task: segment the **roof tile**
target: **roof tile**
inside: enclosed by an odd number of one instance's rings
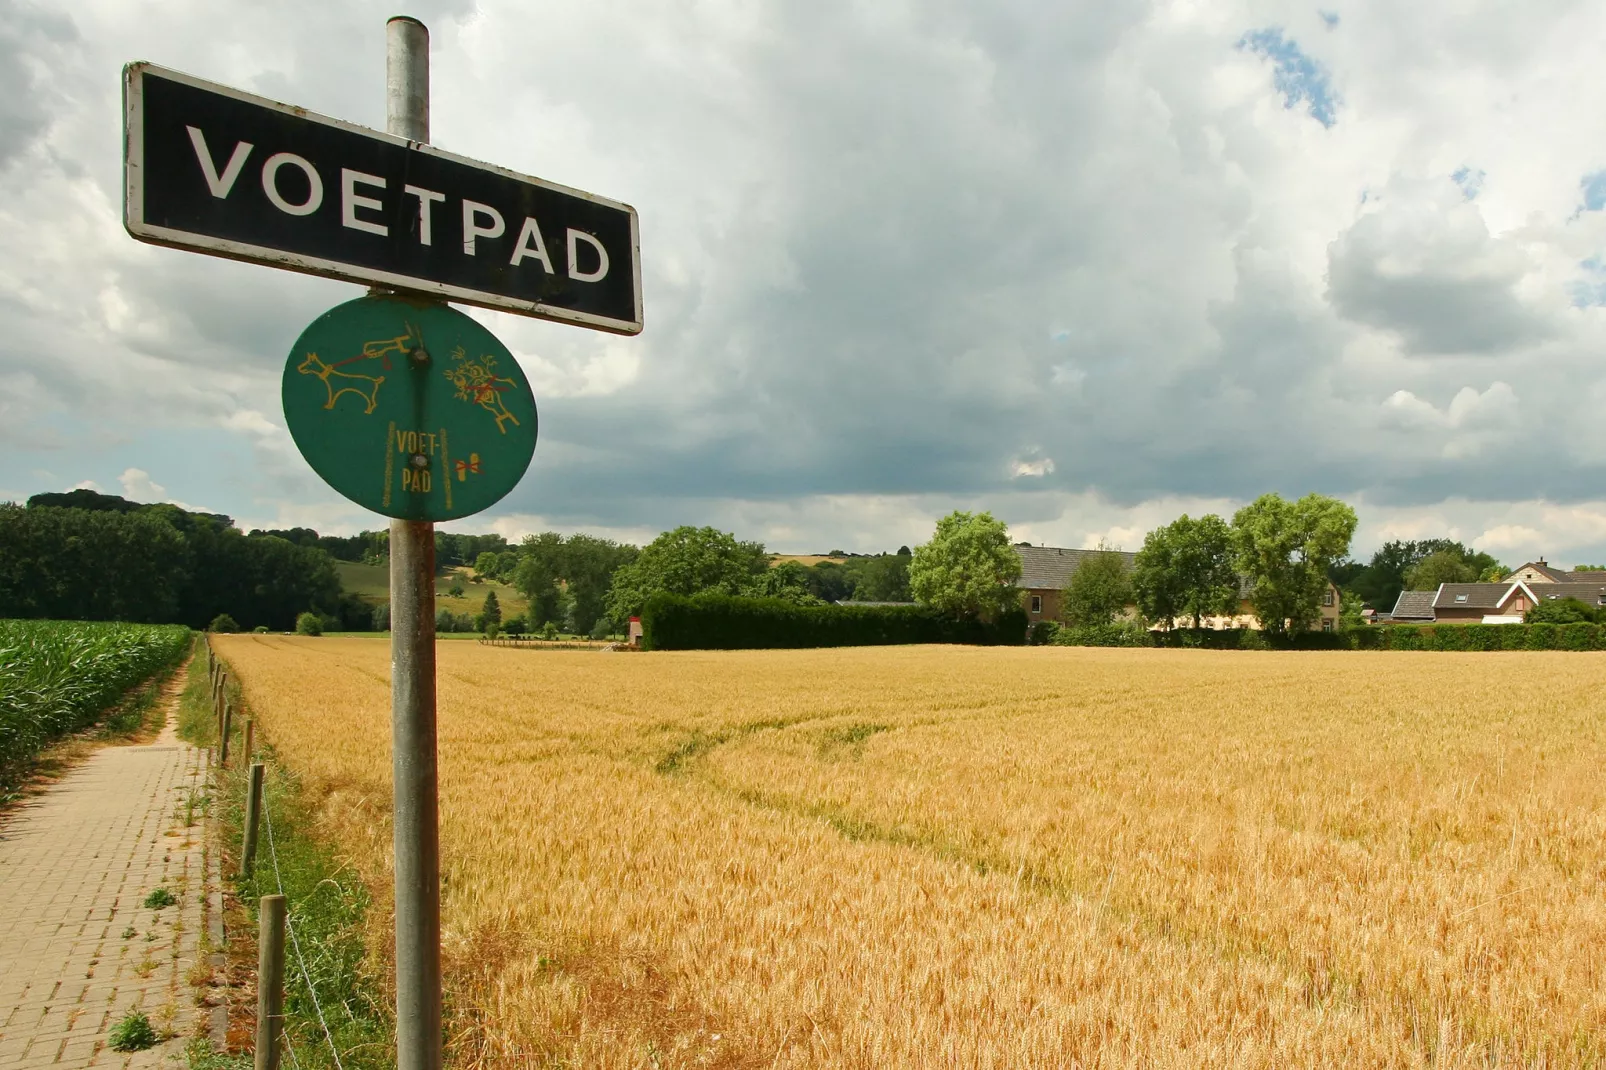
[[[1391,614],[1391,619],[1398,621],[1419,620],[1433,620],[1435,616],[1433,606],[1436,591],[1402,591]]]

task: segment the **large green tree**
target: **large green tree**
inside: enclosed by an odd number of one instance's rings
[[[1354,510],[1342,501],[1313,493],[1291,502],[1274,493],[1263,495],[1234,514],[1233,531],[1238,569],[1251,583],[1250,600],[1264,630],[1275,635],[1306,631],[1319,619],[1322,596],[1327,586],[1329,569],[1347,555],[1357,522]]]
[[[806,581],[811,594],[823,602],[839,602],[859,597],[857,591],[862,574],[854,558],[846,562],[822,561],[806,569]]]
[[[517,564],[509,570],[505,561],[498,560],[505,573],[511,571],[513,584],[531,601],[527,624],[533,630],[552,620],[570,631],[587,635],[606,611],[606,602],[617,569],[635,559],[638,548],[582,533],[564,537],[554,531],[526,537],[519,549]]]
[[[1073,627],[1094,627],[1111,625],[1132,604],[1134,596],[1132,579],[1123,556],[1101,542],[1098,550],[1085,556],[1071,576],[1061,598],[1062,616],[1065,622]]]
[[[911,600],[909,572],[912,554],[906,547],[898,554],[881,554],[863,560],[858,581],[852,595],[854,601],[904,602]]]
[[[1407,588],[1413,570],[1427,558],[1442,554],[1464,563],[1473,580],[1498,581],[1506,573],[1496,558],[1450,539],[1426,539],[1422,540],[1392,540],[1384,543],[1372,556],[1368,564],[1360,567],[1352,562],[1340,562],[1329,573],[1340,586],[1353,591],[1373,608],[1385,611],[1392,609],[1401,591]],[[1461,570],[1455,570],[1457,574],[1467,574]]]
[[[660,592],[684,595],[706,593],[736,594],[769,568],[769,557],[761,543],[740,541],[730,534],[708,527],[682,526],[661,535],[641,550],[639,556],[616,570],[606,601],[608,616],[619,624],[640,613],[647,599]]]
[[[818,605],[823,601],[810,592],[808,569],[794,561],[785,561],[774,565],[750,580],[742,587],[741,592],[745,596],[776,598],[802,605]]]
[[[1407,570],[1405,577],[1405,589],[1416,591],[1435,591],[1444,583],[1463,583],[1474,582],[1479,579],[1479,569],[1459,554],[1444,549],[1427,555]]]
[[[494,635],[500,628],[502,620],[502,610],[494,590],[487,592],[482,610],[476,621],[477,630]]]
[[[547,621],[556,619],[559,613],[560,601],[559,583],[563,580],[563,536],[555,532],[544,532],[524,538],[519,550],[519,563],[514,572],[514,585],[529,601],[527,624],[532,630],[537,629]]]
[[[1133,581],[1137,606],[1149,621],[1172,627],[1177,617],[1191,617],[1194,629],[1201,627],[1202,617],[1235,612],[1239,598],[1239,582],[1230,526],[1220,516],[1208,515],[1196,519],[1184,514],[1172,523],[1149,532],[1136,556]]]
[[[1019,593],[1015,586],[1023,570],[1020,557],[1010,544],[1007,527],[988,512],[973,513],[956,511],[938,521],[932,541],[914,548],[909,565],[909,589],[916,600],[955,615],[991,620],[1003,612],[1019,605]]]
[[[636,546],[582,533],[569,536],[564,542],[560,559],[562,573],[570,600],[566,625],[574,632],[588,635],[607,611],[607,599],[617,571],[634,560],[640,552]],[[622,630],[622,623],[615,622],[616,627]]]

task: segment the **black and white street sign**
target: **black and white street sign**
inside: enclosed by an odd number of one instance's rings
[[[142,63],[125,67],[125,226],[139,240],[352,281],[389,287],[626,334],[642,330],[637,214],[630,206]]]

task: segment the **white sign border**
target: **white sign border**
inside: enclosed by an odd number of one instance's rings
[[[132,237],[151,244],[220,256],[345,281],[377,285],[417,293],[425,293],[462,303],[628,335],[639,334],[643,328],[639,219],[635,209],[627,204],[449,152],[174,71],[149,62],[139,61],[124,66],[124,227]],[[635,321],[576,311],[415,277],[149,224],[143,218],[144,172],[143,77],[146,73],[367,137],[380,140],[626,212],[630,219]]]

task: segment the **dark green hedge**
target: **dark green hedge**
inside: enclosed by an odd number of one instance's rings
[[[1006,613],[995,623],[949,618],[925,606],[855,606],[850,603],[804,607],[781,599],[753,598],[710,594],[688,597],[660,593],[648,600],[642,613],[643,647],[648,650],[794,648],[937,643],[980,645],[1019,645],[1025,641],[1027,619],[1023,610]]]
[[[1426,650],[1443,651],[1548,650],[1595,651],[1606,649],[1606,628],[1596,624],[1582,623],[1559,625],[1546,623],[1495,625],[1473,623],[1461,625],[1386,626],[1354,630],[1347,633],[1356,649]]]
[[[1283,636],[1271,636],[1261,631],[1249,629],[1200,630],[1188,629],[1177,629],[1168,633],[1152,632],[1154,645],[1162,647],[1244,650],[1341,650],[1354,648],[1347,633],[1310,631]]]
[[[1055,645],[1117,647],[1144,647],[1154,645],[1151,635],[1141,624],[1125,623],[1098,626],[1076,627],[1061,626],[1053,632],[1047,641]]]
[[[1061,645],[1094,646],[1154,645],[1159,647],[1256,650],[1277,649],[1327,649],[1458,651],[1537,650],[1606,651],[1606,626],[1584,623],[1560,625],[1544,623],[1499,625],[1471,624],[1408,626],[1404,625],[1370,626],[1336,633],[1310,632],[1278,639],[1253,630],[1205,630],[1179,629],[1169,632],[1149,632],[1147,642],[1140,641],[1135,626],[1114,626],[1103,629],[1060,629],[1049,641]]]

